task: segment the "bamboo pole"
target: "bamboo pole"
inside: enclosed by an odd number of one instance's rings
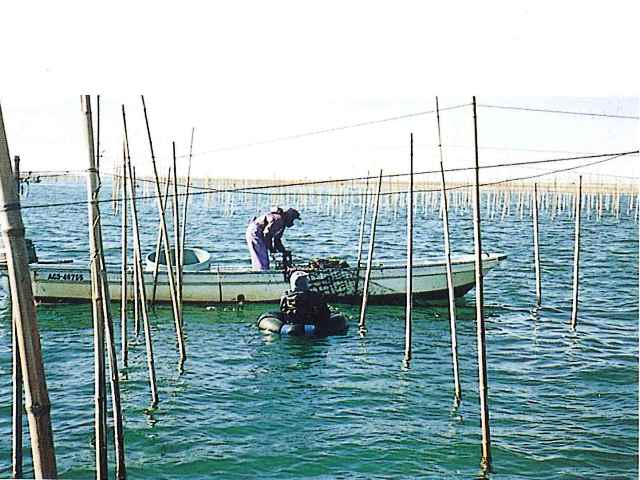
[[[482,261],[480,205],[480,190],[478,144],[477,127],[476,100],[474,95],[473,100],[474,134],[475,160],[474,215],[475,270],[477,344],[478,360],[479,382],[480,411],[482,436],[482,454],[481,467],[487,471],[491,471],[491,447],[489,418],[488,389],[485,332],[485,326],[483,310],[483,284]]]
[[[137,339],[140,333],[140,321],[141,313],[139,291],[140,293],[139,280],[139,276],[137,270],[140,264],[134,260],[133,265],[133,304],[134,326],[134,332]],[[132,167],[132,175],[130,179],[131,186],[130,187],[134,194],[137,195],[137,180],[135,167]],[[125,154],[126,152],[126,145],[125,147]]]
[[[101,285],[104,311],[107,354],[109,363],[111,396],[112,412],[114,427],[114,442],[116,457],[116,477],[120,480],[126,478],[126,469],[124,445],[124,431],[122,415],[120,389],[115,340],[114,329],[110,308],[110,298],[106,273],[106,266],[101,245]]]
[[[410,135],[410,167],[409,190],[407,197],[407,254],[406,277],[406,299],[405,322],[405,341],[404,364],[408,368],[412,355],[412,318],[413,296],[413,222],[414,182],[413,169],[414,165],[413,152],[413,132]]]
[[[145,96],[141,96],[147,132],[155,181],[159,212],[162,225],[162,233],[167,269],[167,273],[171,294],[175,325],[179,351],[179,364],[183,365],[186,359],[186,351],[182,326],[175,282],[170,254],[170,243],[165,216],[165,212],[162,207],[160,187],[152,141],[144,97]]]
[[[95,439],[96,479],[106,479],[108,472],[107,458],[106,403],[104,327],[105,323],[102,290],[99,285],[100,281],[100,252],[98,244],[99,233],[97,225],[99,221],[98,202],[98,184],[97,171],[95,163],[95,146],[93,134],[93,125],[90,96],[86,95],[81,97],[83,110],[85,117],[87,148],[89,155],[89,167],[87,177],[87,184],[91,273],[94,341],[94,402],[95,412],[94,419]]]
[[[576,193],[577,197],[575,216],[575,233],[574,254],[573,277],[573,296],[571,322],[571,328],[575,329],[577,324],[578,303],[579,293],[579,268],[580,246],[581,210],[582,182],[582,176],[579,176],[578,188]]]
[[[12,434],[12,478],[22,478],[23,474],[23,409],[22,411],[23,396],[22,392],[23,388],[22,370],[20,364],[20,357],[16,327],[16,320],[12,314],[12,339],[13,369],[12,373],[13,383]]]
[[[175,142],[172,142],[173,166],[173,209],[174,231],[174,256],[177,299],[178,299],[178,309],[180,321],[183,322],[182,311],[182,300],[181,296],[182,292],[182,267],[181,256],[182,250],[180,244],[181,234],[180,227],[178,189],[177,168],[175,146]]]
[[[126,158],[126,153],[125,146],[123,143],[122,182],[122,195],[121,214],[122,222],[121,227],[122,253],[121,257],[122,261],[121,272],[121,352],[123,368],[128,366],[127,320],[128,287],[127,270],[128,245],[127,224],[127,191]]]
[[[12,417],[12,478],[20,478],[23,476],[23,384],[22,371],[20,363],[20,357],[16,327],[17,323],[15,312],[12,311],[12,320],[11,324],[12,338],[12,384],[13,388]],[[17,154],[14,158],[14,175],[16,182],[16,194],[18,205],[20,201],[20,158]]]
[[[35,478],[57,478],[57,471],[53,438],[50,416],[50,405],[41,351],[40,338],[28,262],[28,258],[18,194],[13,173],[1,107],[0,108],[0,221],[6,253],[7,269],[11,293],[12,309],[12,320],[15,326],[24,389],[25,405],[29,426],[34,474]]]
[[[451,260],[451,253],[449,231],[448,208],[448,202],[444,169],[440,122],[438,97],[436,97],[436,111],[440,160],[441,184],[441,191],[442,201],[444,208],[442,221],[443,221],[444,248],[445,252],[449,306],[450,328],[454,389],[454,397],[456,405],[460,404],[461,398],[461,388],[459,370],[457,340],[457,335],[455,293]]]
[[[354,297],[357,297],[358,293],[359,280],[360,270],[360,265],[362,257],[362,252],[364,240],[364,235],[366,220],[366,214],[367,208],[369,201],[368,193],[369,181],[369,171],[367,171],[367,175],[365,187],[365,194],[362,198],[362,205],[360,225],[359,236],[358,251],[357,256],[355,277],[354,290]]]
[[[541,268],[540,263],[539,240],[539,225],[538,202],[538,194],[537,183],[534,183],[533,213],[533,229],[534,251],[534,261],[536,281],[536,304],[541,306]]]
[[[151,392],[151,406],[155,409],[159,400],[156,383],[156,376],[153,353],[153,349],[150,325],[147,308],[145,283],[141,265],[141,250],[135,191],[134,187],[133,174],[130,155],[125,111],[124,105],[122,105],[122,111],[126,150],[127,156],[127,170],[129,177],[130,197],[133,232],[134,262],[134,272],[137,278],[145,338],[145,342],[149,380]]]
[[[372,221],[369,244],[367,266],[363,291],[359,323],[359,332],[362,337],[366,334],[366,327],[365,323],[366,315],[366,310],[368,299],[368,293],[374,250],[375,238],[380,198],[380,193],[382,182],[382,170],[380,170],[378,185]]]
[[[90,156],[90,170],[96,181],[96,187],[91,196],[93,205],[91,205],[93,214],[95,214],[94,225],[96,232],[95,238],[97,242],[98,270],[98,297],[102,299],[103,317],[107,350],[107,356],[109,364],[112,413],[114,428],[114,433],[113,437],[116,456],[116,478],[121,479],[126,478],[126,469],[124,447],[124,432],[122,415],[118,368],[115,341],[114,329],[111,311],[111,305],[103,246],[100,213],[98,203],[99,191],[101,187],[98,164],[93,160],[97,157],[97,152],[94,157]],[[87,120],[91,121],[90,102],[90,97],[86,96],[86,102],[89,112]],[[97,121],[98,127],[100,118],[99,113],[99,105],[100,95],[97,99],[98,104]],[[93,133],[88,130],[87,141],[91,139]],[[95,145],[99,146],[99,130]],[[107,428],[105,415],[105,432]],[[105,399],[105,411],[106,409],[106,397]],[[92,127],[89,122],[88,128]]]
[[[159,260],[161,252],[162,242],[162,220],[159,221],[154,260],[153,281],[151,304],[153,309],[155,310],[158,280],[159,268]],[[171,172],[171,168],[169,168],[162,204],[163,210],[165,209],[168,202]]]
[[[184,253],[186,238],[186,231],[188,207],[190,196],[191,173],[192,155],[193,144],[195,128],[192,128],[189,152],[186,186],[186,193],[184,199],[182,226],[182,236],[180,244],[181,249],[180,253],[181,265],[184,265]],[[182,268],[180,272],[181,277],[180,288],[180,298],[182,298],[182,294],[183,284],[182,280],[183,272]],[[246,200],[246,192],[245,194],[245,202]]]
[[[96,156],[91,149],[93,136],[91,120],[91,108],[90,97],[86,96],[85,103],[87,108],[85,112],[87,123],[87,142],[91,141],[89,154],[90,177],[89,181],[94,189],[90,191],[91,205],[90,217],[93,221],[95,248],[95,252],[98,263],[97,274],[96,297],[101,300],[103,325],[107,349],[107,356],[109,363],[112,411],[114,430],[113,437],[116,455],[116,478],[121,479],[126,478],[126,470],[124,450],[124,430],[122,418],[122,410],[120,398],[120,384],[113,323],[113,318],[111,314],[111,301],[104,257],[104,250],[102,246],[102,227],[100,219],[100,210],[98,206],[98,199],[101,185],[100,174],[95,161]],[[99,145],[99,137],[96,137],[96,145]],[[105,415],[105,433],[106,431],[106,413]],[[105,413],[106,411],[106,397],[105,399]],[[99,113],[97,119],[99,124]]]

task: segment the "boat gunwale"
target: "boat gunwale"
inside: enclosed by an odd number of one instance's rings
[[[227,275],[261,275],[278,276],[283,274],[282,270],[253,271],[249,267],[227,266],[211,266],[209,270],[189,271],[184,272],[185,277],[189,276],[212,275],[222,274]],[[68,264],[69,263],[59,264],[50,263],[44,264],[39,264],[35,263],[30,265],[30,269],[34,272],[53,270],[59,270],[72,272],[76,271],[87,272],[89,269],[89,265],[84,266]],[[424,268],[444,266],[446,262],[443,258],[442,260],[418,261],[413,264],[414,268],[424,269]],[[379,271],[399,269],[406,269],[406,264],[388,264],[380,263],[372,265],[372,269]],[[451,265],[473,265],[476,259],[471,255],[465,255],[452,260]],[[507,254],[499,253],[486,253],[482,263],[495,261],[499,263],[507,258]],[[164,276],[168,275],[165,268],[165,271],[159,271],[159,275]],[[107,273],[119,274],[120,272],[113,271],[109,272],[107,269]],[[354,267],[345,267],[353,269]],[[148,271],[144,273],[152,273]]]

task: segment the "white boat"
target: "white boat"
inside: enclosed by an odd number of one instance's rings
[[[206,304],[235,302],[277,302],[288,287],[287,275],[281,270],[256,272],[247,267],[209,266],[207,270],[183,271],[183,299],[185,303]],[[30,265],[34,295],[37,302],[70,302],[89,301],[91,297],[90,271],[87,265],[34,263]],[[356,301],[361,295],[364,282],[365,268],[359,270],[356,283],[356,268],[342,265],[330,268],[313,268],[309,270],[311,288],[323,291],[332,301],[350,303]],[[403,303],[405,298],[406,267],[399,263],[373,263],[369,289],[369,299],[371,303]],[[446,299],[448,294],[444,260],[415,262],[413,269],[414,299],[421,300]],[[460,297],[472,289],[475,283],[475,262],[473,254],[452,258],[453,278],[456,297]],[[159,272],[156,299],[161,302],[170,302],[170,292],[166,270]],[[120,300],[121,272],[110,271],[107,274],[111,299]],[[487,273],[507,257],[503,254],[484,254],[482,259],[483,273]],[[152,273],[146,270],[144,274],[147,293],[149,299],[153,286]]]

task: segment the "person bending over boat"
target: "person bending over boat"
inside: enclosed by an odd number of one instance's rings
[[[291,228],[294,224],[294,220],[300,219],[300,214],[296,209],[290,208],[285,211],[279,207],[274,210],[258,217],[254,217],[249,223],[246,230],[246,241],[251,255],[252,269],[255,271],[269,270],[269,252],[273,253],[280,252],[285,253],[286,249],[282,243],[282,237],[286,228]]]
[[[331,312],[321,293],[315,292],[309,290],[308,276],[305,272],[299,271],[294,271],[290,278],[290,289],[285,292],[281,298],[280,304],[280,308],[285,323],[296,324],[313,324],[320,333],[327,327],[330,320]]]

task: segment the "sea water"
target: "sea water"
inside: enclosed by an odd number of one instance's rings
[[[474,297],[473,290],[458,302],[458,343],[463,400],[454,408],[448,312],[445,306],[417,306],[414,311],[413,358],[409,368],[403,368],[404,307],[369,306],[366,337],[357,335],[357,307],[337,306],[352,319],[349,334],[322,339],[281,338],[262,334],[254,325],[258,315],[276,305],[185,306],[184,319],[188,357],[182,374],[177,369],[178,355],[170,307],[160,306],[151,317],[160,404],[151,411],[143,338],[130,334],[129,368],[120,372],[129,478],[472,478],[480,475],[481,444]],[[493,470],[490,478],[638,478],[638,225],[623,205],[619,220],[607,212],[601,219],[583,217],[578,324],[574,332],[570,328],[574,222],[567,213],[555,218],[543,213],[540,222],[543,304],[536,309],[531,216],[520,216],[513,207],[508,217],[482,218],[483,251],[508,253],[509,258],[485,277],[486,335]],[[49,393],[59,476],[66,478],[94,477],[92,318],[89,304],[38,306],[38,315]],[[86,265],[88,257],[86,194],[82,185],[33,185],[23,205],[78,201],[78,205],[22,210],[28,237],[34,240],[41,260],[67,258]],[[212,251],[214,264],[250,264],[243,237],[247,220],[269,206],[267,195],[254,207],[237,203],[228,217],[217,203],[206,207],[201,197],[192,197],[186,243]],[[284,242],[299,258],[338,256],[353,262],[357,253],[360,208],[352,204],[341,214],[311,205],[301,211],[303,222],[286,231]],[[0,478],[11,476],[11,357],[10,306],[4,290],[0,313]],[[405,259],[405,213],[382,210],[374,254],[378,261]],[[438,213],[420,205],[416,210],[415,258],[431,258],[442,254],[442,228]],[[120,222],[108,203],[101,206],[107,262],[116,269],[120,254]],[[454,253],[473,253],[472,212],[451,212],[451,230]],[[152,252],[157,230],[156,205],[149,200],[140,206],[144,253]],[[25,432],[25,476],[31,476],[28,436]],[[119,308],[114,304],[114,318],[119,333]]]

